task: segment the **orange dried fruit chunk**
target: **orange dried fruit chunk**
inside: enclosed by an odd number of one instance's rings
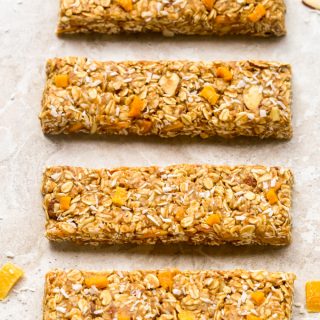
[[[70,126],[69,131],[70,132],[76,132],[83,128],[83,127],[82,123],[78,122],[79,123],[76,123]]]
[[[158,277],[161,287],[162,287],[166,290],[170,290],[171,292],[173,285],[173,281],[174,273],[171,271],[160,271],[158,275]]]
[[[172,124],[167,126],[162,130],[166,131],[164,132],[177,131],[183,128],[184,126],[182,122],[181,121],[177,121]]]
[[[248,15],[249,20],[250,20],[255,23],[262,19],[266,14],[266,10],[264,6],[260,3],[254,8],[253,12]]]
[[[118,317],[117,315],[118,320],[131,320],[131,317],[128,311],[122,310],[121,309],[118,313]]]
[[[152,122],[148,120],[140,120],[142,121],[138,121],[137,123],[141,131],[141,133],[149,133],[151,131],[152,127]]]
[[[130,105],[129,116],[130,117],[135,118],[140,116],[144,106],[144,101],[137,96],[134,96],[134,97]]]
[[[251,292],[251,297],[255,304],[257,305],[261,305],[265,300],[265,294],[261,291],[257,291],[252,293]]]
[[[226,24],[228,24],[230,22],[230,18],[228,16],[224,15],[217,15],[215,19],[215,21],[216,23],[221,25]]]
[[[118,122],[116,125],[117,128],[120,129],[127,129],[130,125],[130,123],[126,121],[121,121],[123,122]]]
[[[133,10],[133,5],[132,0],[118,0],[118,4],[126,11],[129,12]]]
[[[181,311],[178,315],[179,320],[195,320],[196,318],[194,314],[192,313],[194,312],[188,311]]]
[[[320,312],[320,281],[311,281],[306,283],[306,305],[308,312]]]
[[[107,287],[108,283],[108,281],[106,277],[104,276],[96,275],[94,276],[90,276],[85,278],[85,280],[84,280],[87,287],[91,287],[94,286],[99,289],[103,289]]]
[[[199,95],[207,100],[211,105],[215,105],[217,102],[219,98],[219,94],[217,94],[216,89],[211,86],[205,86],[202,90]]]
[[[207,10],[212,10],[213,8],[213,6],[216,1],[217,0],[202,0],[203,3]]]
[[[69,76],[65,74],[59,74],[54,77],[54,82],[57,87],[66,88],[69,84]]]
[[[0,300],[4,300],[8,295],[10,291],[17,282],[23,275],[24,274],[23,270],[19,268],[11,263],[6,263],[0,270]]]
[[[71,197],[67,196],[64,196],[60,198],[60,209],[65,211],[69,209],[70,207],[71,201]]]
[[[254,315],[247,315],[246,318],[246,320],[263,320],[261,318]]]
[[[112,199],[113,204],[114,204],[118,206],[122,206],[126,203],[127,197],[127,192],[125,188],[117,187],[115,191],[111,197]]]
[[[231,72],[227,67],[221,66],[217,68],[216,73],[217,77],[222,78],[226,81],[231,81],[233,77],[232,73]]]
[[[218,214],[213,214],[211,215],[207,218],[206,223],[211,226],[216,225],[214,224],[219,224],[221,221],[220,215]]]
[[[276,192],[274,188],[269,189],[266,195],[268,202],[272,205],[278,202],[278,198]]]
[[[175,218],[179,221],[180,221],[184,218],[185,214],[185,209],[182,207],[178,207],[176,210],[175,214]]]

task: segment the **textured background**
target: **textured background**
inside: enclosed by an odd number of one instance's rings
[[[42,318],[41,308],[44,274],[51,268],[128,269],[174,267],[185,269],[219,268],[224,269],[241,268],[292,271],[298,275],[295,303],[304,303],[304,284],[306,280],[320,278],[320,221],[318,209],[320,181],[319,160],[320,127],[319,122],[320,110],[320,15],[301,5],[300,0],[288,0],[288,36],[281,39],[200,38],[196,37],[168,39],[153,35],[112,37],[83,36],[58,39],[54,32],[57,19],[58,0],[0,0],[0,36],[1,40],[0,57],[1,86],[0,103],[0,264],[10,260],[24,268],[26,275],[6,301],[0,304],[0,320],[37,320]],[[154,165],[165,165],[182,162],[220,164],[261,164],[290,166],[294,171],[296,180],[293,211],[294,225],[293,243],[289,247],[280,249],[266,248],[218,248],[181,246],[159,247],[109,247],[101,249],[76,247],[68,245],[51,245],[44,237],[44,218],[41,206],[40,184],[43,168],[48,165],[64,164],[94,167],[104,167]],[[292,64],[294,73],[294,138],[288,142],[263,141],[240,139],[232,141],[179,138],[172,140],[162,140],[157,138],[115,137],[44,137],[37,118],[45,76],[44,67],[47,57],[81,55],[99,59],[123,60],[128,59],[240,59],[255,58],[285,61]],[[309,319],[295,308],[295,320]]]

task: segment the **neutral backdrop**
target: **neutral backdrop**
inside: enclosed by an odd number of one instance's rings
[[[319,213],[320,195],[320,124],[320,15],[301,4],[301,0],[287,0],[288,10],[287,19],[288,35],[280,39],[265,39],[198,37],[177,37],[173,39],[150,35],[108,37],[104,36],[82,36],[58,38],[55,34],[58,11],[58,0],[0,0],[0,73],[1,77],[0,106],[0,264],[10,261],[25,269],[25,276],[6,301],[0,304],[0,320],[37,320],[42,318],[42,299],[45,273],[52,268],[115,269],[130,270],[134,269],[176,267],[183,269],[227,269],[240,268],[295,272],[297,276],[295,302],[304,305],[304,285],[307,280],[320,279],[320,220]],[[219,247],[191,247],[183,245],[165,247],[121,246],[101,248],[79,247],[65,244],[55,245],[49,243],[44,236],[44,215],[41,205],[40,187],[43,168],[50,165],[71,165],[97,167],[168,165],[175,163],[250,164],[281,165],[291,167],[295,175],[294,203],[292,211],[294,223],[293,243],[289,247],[278,249],[271,248]],[[136,59],[179,59],[208,60],[267,59],[288,62],[293,65],[294,79],[294,99],[293,110],[294,138],[287,142],[261,141],[250,139],[238,139],[231,141],[216,139],[206,140],[183,138],[164,140],[153,137],[146,138],[130,137],[46,137],[42,133],[38,119],[42,92],[45,79],[45,64],[47,57],[80,55],[98,59],[115,60]],[[320,318],[303,314],[303,309],[296,306],[294,310],[294,320]]]

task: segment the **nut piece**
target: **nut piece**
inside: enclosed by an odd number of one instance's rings
[[[280,112],[278,108],[276,107],[272,107],[270,114],[271,119],[275,122],[280,121]]]
[[[103,290],[100,295],[100,300],[101,298],[102,305],[106,306],[110,304],[112,302],[112,298],[111,294],[109,290]]]
[[[252,86],[247,90],[245,91],[243,96],[245,105],[246,105],[249,110],[256,110],[259,106],[261,102],[263,97],[261,92],[260,91],[260,87],[258,86]]]
[[[147,289],[154,289],[159,287],[160,285],[159,279],[158,279],[156,275],[152,274],[149,274],[145,277],[144,281],[146,285]]]
[[[192,216],[188,216],[181,220],[181,225],[183,228],[187,228],[193,225],[194,219]]]
[[[304,4],[312,9],[319,10],[320,10],[320,0],[304,0],[302,1],[303,3]]]
[[[10,291],[17,282],[23,275],[23,270],[10,263],[6,263],[0,270],[0,301],[5,299],[8,295]]]
[[[306,305],[308,312],[320,312],[320,281],[311,281],[306,283]]]
[[[167,76],[162,76],[160,80],[159,79],[159,83],[164,92],[170,97],[175,95],[177,88],[179,84],[180,80],[179,76],[175,73],[172,73],[169,77]]]
[[[133,10],[133,7],[132,0],[118,0],[118,4],[126,11],[129,12]]]
[[[65,193],[69,192],[72,188],[73,186],[73,182],[71,181],[69,181],[65,183],[61,186],[61,190],[64,194]]]

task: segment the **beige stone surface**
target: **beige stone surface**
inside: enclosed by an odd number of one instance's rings
[[[289,271],[297,274],[295,303],[304,303],[304,281],[320,278],[319,198],[320,176],[318,164],[320,159],[319,143],[320,69],[319,59],[320,45],[320,18],[319,14],[302,5],[300,0],[288,0],[287,37],[279,39],[264,39],[197,37],[178,37],[171,39],[150,35],[108,37],[104,36],[80,36],[64,38],[57,38],[54,33],[57,21],[58,1],[24,0],[2,0],[0,4],[1,34],[0,67],[2,78],[0,101],[0,262],[12,261],[25,269],[26,275],[5,302],[0,304],[0,320],[19,319],[40,320],[42,316],[41,308],[43,293],[44,275],[50,268],[113,269],[131,270],[144,268],[153,269],[176,267],[183,269],[259,269],[263,268],[273,271]],[[278,249],[271,248],[191,247],[178,245],[150,247],[128,245],[108,247],[99,249],[66,245],[50,245],[44,236],[44,216],[41,206],[40,184],[43,167],[51,165],[73,165],[91,167],[165,165],[186,163],[282,165],[293,169],[296,181],[293,197],[293,219],[294,223],[293,242],[289,247]],[[293,139],[287,142],[261,141],[246,139],[227,141],[219,139],[207,140],[180,138],[168,140],[152,137],[48,137],[43,136],[37,116],[40,110],[40,102],[45,79],[45,62],[48,57],[80,55],[103,60],[150,59],[185,59],[202,60],[269,59],[292,63],[294,72]],[[294,320],[317,318],[299,313],[299,308],[294,309]]]

